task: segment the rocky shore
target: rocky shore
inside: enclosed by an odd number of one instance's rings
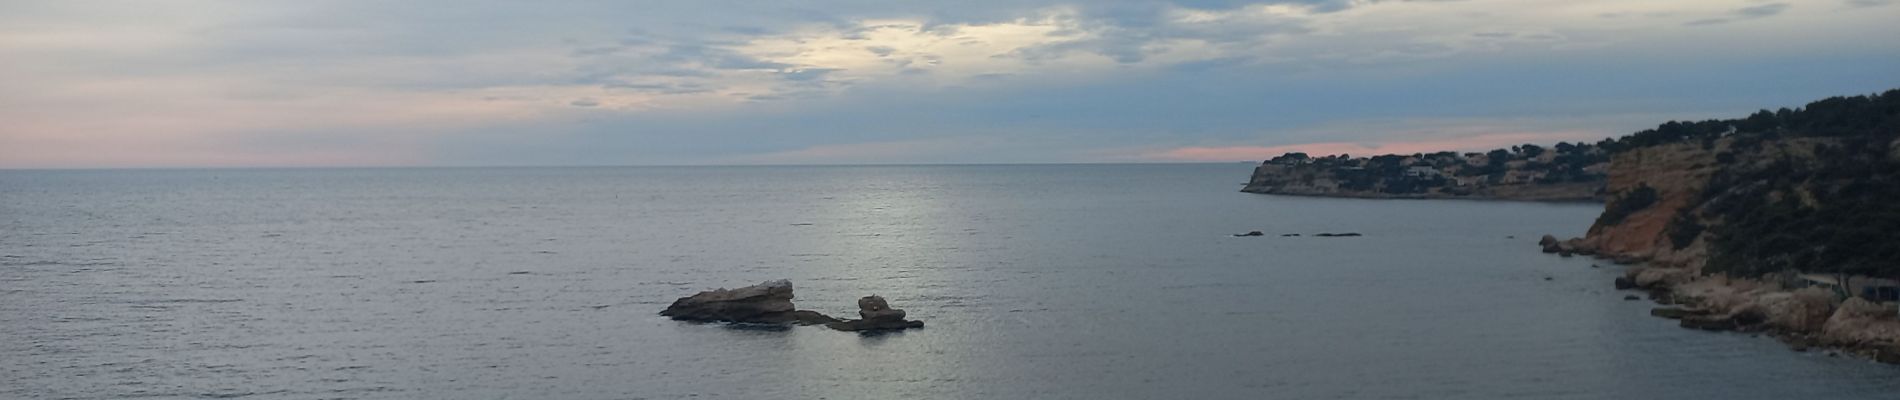
[[[1786,343],[1795,351],[1823,350],[1862,357],[1890,364],[1900,364],[1900,324],[1894,308],[1859,297],[1849,297],[1844,300],[1833,291],[1817,287],[1793,288],[1771,281],[1696,275],[1680,268],[1635,267],[1613,283],[1620,289],[1647,291],[1649,298],[1664,306],[1652,310],[1650,315],[1679,320],[1680,327],[1692,329],[1766,334]]]
[[[1537,243],[1545,252],[1564,257],[1591,256],[1632,267],[1612,283],[1618,290],[1643,290],[1663,306],[1652,315],[1679,320],[1683,328],[1772,334],[1798,350],[1825,349],[1900,364],[1900,242],[1891,239],[1900,229],[1900,116],[1900,88],[1872,95],[1827,98],[1796,109],[1763,110],[1738,119],[1670,122],[1626,136],[1590,144],[1561,143],[1549,150],[1531,144],[1483,153],[1440,153],[1362,157],[1343,155],[1315,157],[1293,152],[1259,164],[1242,192],[1304,196],[1398,199],[1466,199],[1604,202],[1604,210],[1583,237],[1562,239],[1547,234]],[[1235,236],[1263,236],[1260,231]]]
[[[1830,288],[1809,286],[1797,272],[1770,273],[1754,277],[1734,277],[1726,273],[1705,271],[1709,259],[1707,238],[1699,238],[1680,248],[1674,247],[1665,226],[1675,212],[1667,207],[1688,207],[1687,190],[1653,189],[1659,191],[1656,203],[1617,219],[1600,219],[1587,236],[1561,240],[1546,234],[1538,243],[1543,252],[1565,257],[1588,256],[1629,266],[1624,275],[1610,283],[1617,289],[1647,292],[1647,298],[1663,306],[1651,311],[1653,316],[1678,320],[1681,328],[1771,335],[1798,351],[1825,351],[1862,357],[1885,363],[1900,363],[1900,316],[1893,303],[1879,303]],[[1651,179],[1631,184],[1648,187],[1685,171],[1673,168],[1674,173],[1661,171],[1634,171]],[[1619,207],[1614,200],[1606,208]]]
[[[1900,125],[1900,90],[1873,97],[1832,98],[1810,104],[1806,110],[1763,111],[1744,119],[1669,124],[1620,139],[1608,172],[1604,211],[1582,238],[1561,239],[1547,235],[1537,242],[1544,252],[1564,256],[1590,256],[1632,266],[1611,284],[1622,290],[1641,290],[1662,306],[1651,315],[1678,320],[1683,328],[1771,335],[1799,351],[1824,351],[1865,357],[1885,363],[1900,363],[1900,315],[1893,300],[1900,284],[1888,278],[1899,275],[1900,244],[1890,239],[1900,226],[1900,184],[1900,132],[1885,127]]]

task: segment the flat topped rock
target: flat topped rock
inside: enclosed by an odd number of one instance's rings
[[[838,320],[816,312],[797,310],[792,302],[794,296],[792,284],[787,280],[780,279],[766,282],[756,285],[730,289],[723,288],[702,292],[678,299],[659,314],[678,320],[709,322],[784,324],[788,323],[815,324],[833,322]]]

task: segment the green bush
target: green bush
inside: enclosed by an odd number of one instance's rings
[[[1637,188],[1629,190],[1611,201],[1595,223],[1599,226],[1611,226],[1618,225],[1630,215],[1654,205],[1658,198],[1656,190],[1646,185],[1639,184]]]

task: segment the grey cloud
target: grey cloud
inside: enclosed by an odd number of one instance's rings
[[[1790,5],[1785,3],[1774,3],[1757,6],[1747,7],[1736,10],[1733,14],[1746,18],[1760,18],[1767,17],[1779,14],[1790,8]]]
[[[573,106],[586,108],[589,107],[595,107],[600,105],[600,101],[590,98],[582,98],[571,101],[569,104]]]
[[[1859,8],[1883,6],[1893,4],[1894,0],[1847,0],[1845,3],[1851,7]]]
[[[646,90],[654,90],[652,91],[664,90],[673,88],[673,85],[668,84],[646,83],[609,83],[603,85],[604,88],[619,89],[629,89],[645,91]]]
[[[1693,20],[1683,24],[1687,26],[1704,26],[1721,24],[1743,20],[1765,18],[1781,14],[1792,7],[1786,3],[1772,3],[1756,6],[1746,7],[1730,11],[1726,17],[1709,18]]]
[[[1244,43],[1262,40],[1270,37],[1311,32],[1310,21],[1291,18],[1277,21],[1249,21],[1244,23],[1220,21],[1195,24],[1182,24],[1164,20],[1163,16],[1168,9],[1160,4],[1125,5],[1105,7],[1083,13],[1074,32],[1060,32],[1068,35],[1093,34],[1093,39],[1064,42],[1018,49],[999,57],[1016,58],[1033,63],[1056,58],[1075,52],[1087,52],[1101,55],[1124,64],[1141,62],[1158,49],[1150,45],[1157,42],[1170,39],[1197,39],[1216,45]],[[1236,10],[1245,3],[1211,2],[1207,5],[1219,5],[1230,6],[1216,10]],[[1312,3],[1299,2],[1305,4],[1323,4],[1327,2]]]
[[[667,46],[665,54],[658,55],[656,59],[677,62],[698,64],[718,69],[758,69],[779,70],[793,67],[792,65],[761,60],[740,54],[731,50],[704,43],[682,43]]]
[[[784,79],[792,81],[807,81],[822,80],[827,75],[833,72],[839,71],[841,69],[827,68],[808,68],[783,72],[779,75]]]
[[[604,89],[626,90],[643,93],[664,94],[689,94],[708,93],[722,87],[692,82],[674,83],[644,83],[610,82],[602,85]]]

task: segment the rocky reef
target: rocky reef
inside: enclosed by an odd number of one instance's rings
[[[897,330],[923,327],[922,321],[905,320],[905,311],[890,308],[886,300],[878,296],[868,296],[858,300],[860,320],[842,320],[811,310],[798,310],[792,301],[794,297],[793,286],[789,280],[780,279],[749,286],[732,289],[723,288],[700,292],[691,296],[679,298],[658,314],[677,320],[700,322],[720,322],[745,324],[800,325],[823,325],[840,331],[868,331]]]

